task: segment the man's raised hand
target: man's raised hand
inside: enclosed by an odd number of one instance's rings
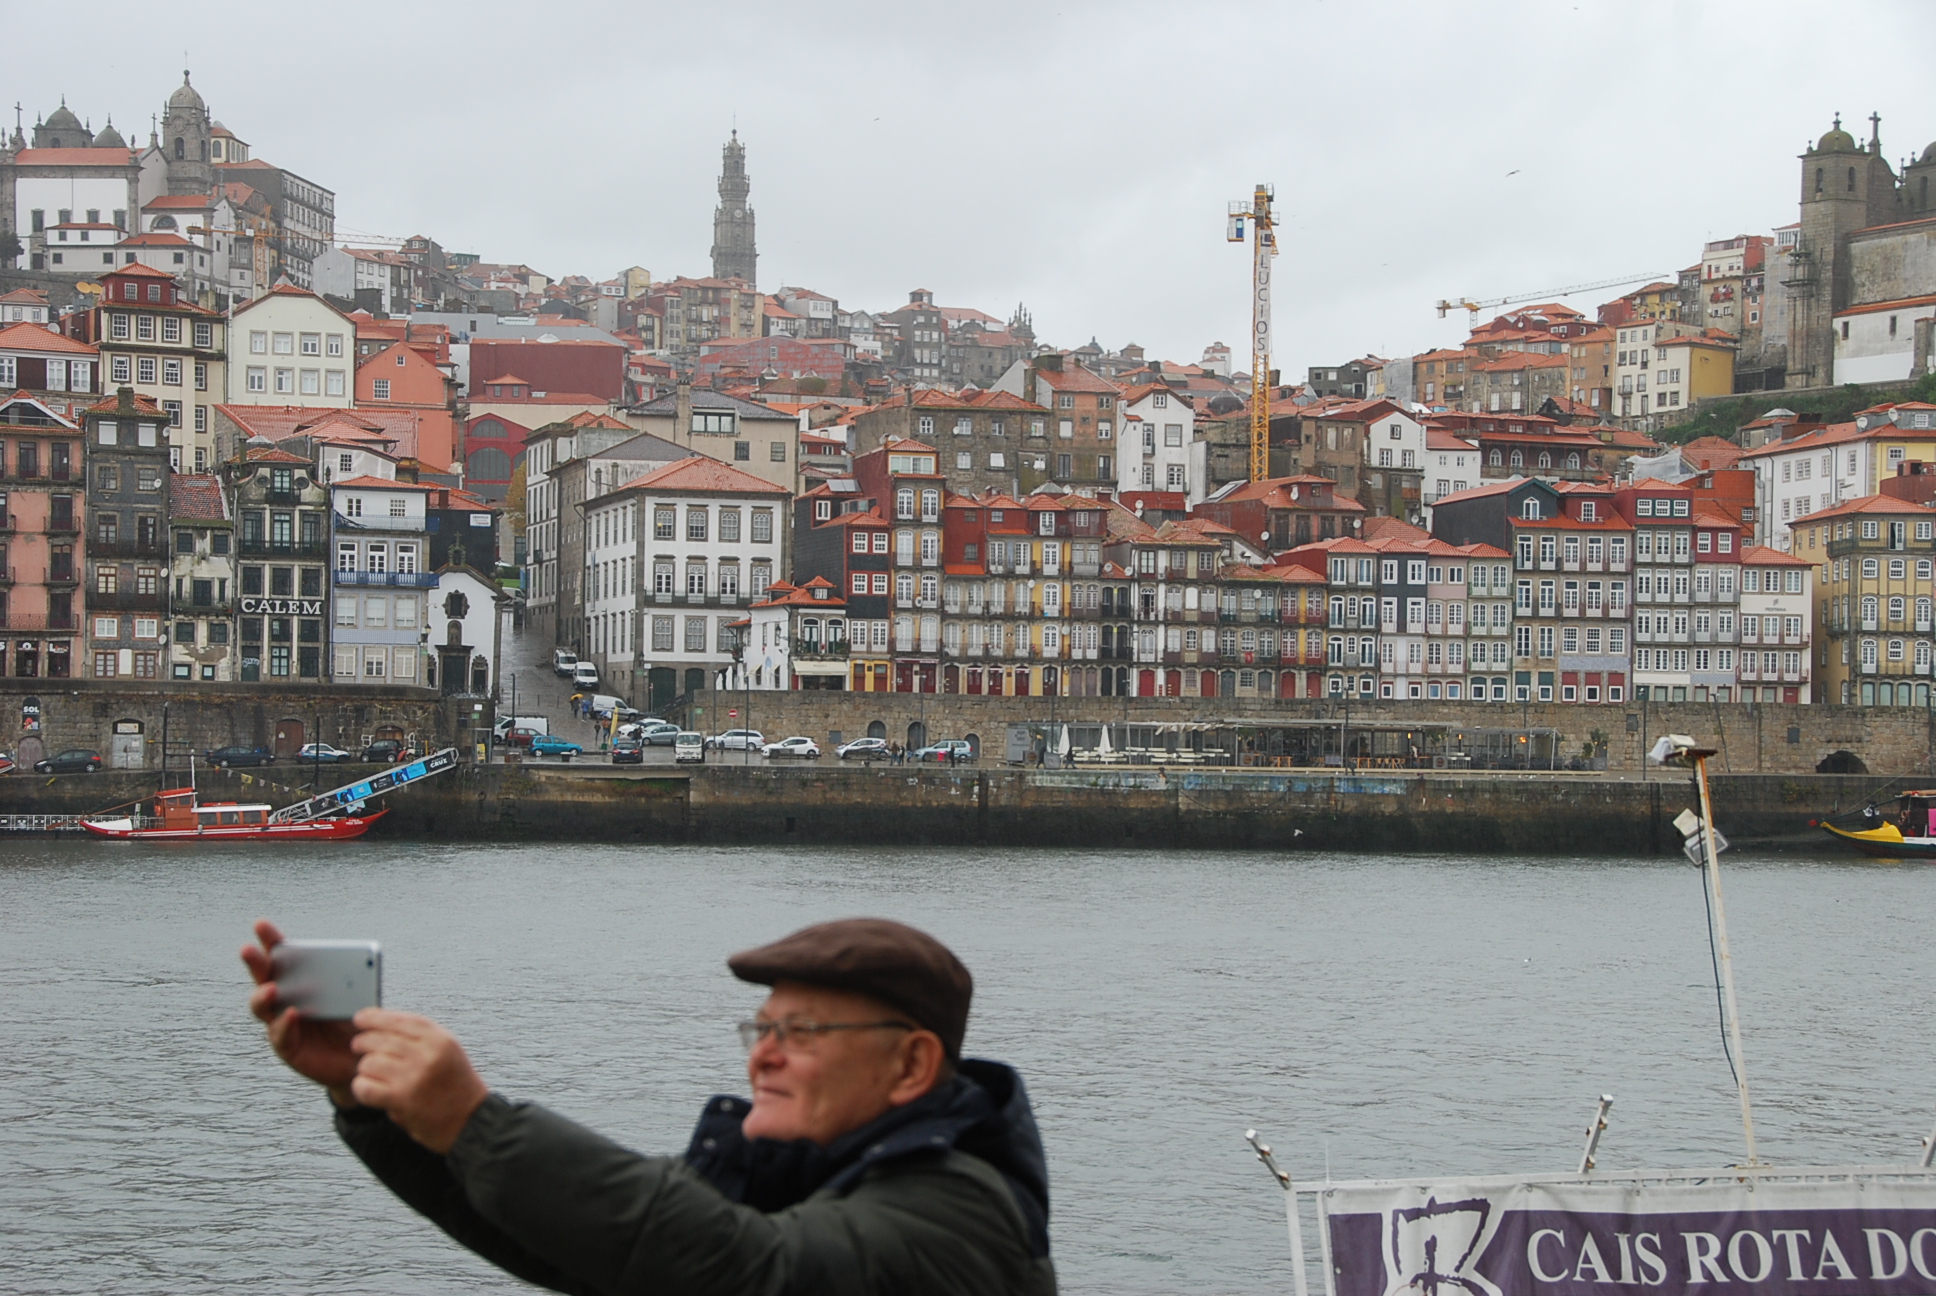
[[[349,1087],[357,1072],[357,1056],[349,1045],[357,1030],[351,1022],[313,1020],[278,1001],[272,950],[285,939],[279,929],[267,920],[259,920],[253,925],[258,944],[242,947],[241,956],[256,985],[249,999],[250,1013],[265,1024],[272,1049],[292,1070],[328,1088],[331,1098],[344,1108],[357,1105]]]

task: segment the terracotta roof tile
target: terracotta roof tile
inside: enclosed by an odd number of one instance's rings
[[[620,490],[640,488],[669,492],[686,492],[789,495],[787,488],[773,484],[715,459],[696,455],[667,464],[625,483]]]
[[[388,489],[430,491],[434,488],[424,484],[406,482],[365,475],[336,481],[331,484],[333,488]]]
[[[226,504],[226,496],[218,479],[212,474],[189,474],[175,473],[168,484],[171,519],[206,521],[227,521],[229,517]]]
[[[0,328],[0,351],[31,351],[92,356],[98,355],[98,348],[75,340],[49,329],[47,325],[31,322],[21,322]]]

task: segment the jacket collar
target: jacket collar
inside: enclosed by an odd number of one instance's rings
[[[823,1147],[808,1140],[747,1139],[740,1129],[751,1103],[734,1096],[717,1096],[707,1102],[684,1159],[729,1199],[770,1213],[791,1206],[824,1189],[849,1191],[872,1166],[958,1150],[988,1162],[1004,1175],[1029,1226],[1033,1251],[1046,1256],[1048,1196],[1045,1154],[1021,1077],[1005,1064],[966,1058],[952,1080],[914,1102],[895,1109]]]

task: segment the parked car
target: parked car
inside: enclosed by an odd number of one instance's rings
[[[613,743],[608,754],[610,764],[629,763],[644,764],[644,745],[635,738],[621,737]]]
[[[599,673],[592,663],[584,661],[578,661],[573,667],[571,676],[574,686],[581,688],[596,688],[600,681]]]
[[[800,736],[793,736],[774,743],[763,745],[762,753],[766,758],[785,757],[800,759],[817,760],[821,755],[821,750],[811,738]]]
[[[364,749],[361,755],[362,761],[370,763],[396,763],[407,759],[411,754],[407,743],[397,739],[380,739],[372,742]]]
[[[275,758],[273,752],[266,748],[247,745],[234,745],[214,749],[204,754],[207,762],[219,768],[273,765]]]
[[[707,747],[716,750],[736,750],[751,751],[764,749],[765,739],[759,731],[747,729],[734,729],[720,733],[707,741]]]
[[[681,731],[674,737],[673,746],[675,763],[704,763],[705,759],[706,741],[703,735],[695,731]]]
[[[974,761],[973,749],[966,740],[951,740],[943,739],[916,751],[913,758],[918,762],[929,762],[951,764],[962,764]]]
[[[553,669],[556,674],[567,677],[572,675],[577,665],[577,658],[573,651],[565,649],[558,649],[554,651]]]
[[[335,747],[326,743],[308,743],[300,749],[298,759],[303,762],[314,763],[336,763],[353,761],[356,757],[353,753]]]
[[[621,733],[627,729],[631,730],[631,736],[645,745],[657,745],[672,746],[677,736],[681,731],[680,726],[664,721],[649,721],[623,727]]]
[[[579,745],[556,736],[547,734],[535,736],[529,745],[533,756],[554,756],[567,762],[583,751]]]
[[[35,768],[38,772],[55,774],[70,773],[92,773],[102,768],[104,762],[98,752],[91,749],[70,749],[36,763]]]
[[[523,728],[539,733],[548,732],[548,718],[541,716],[505,716],[499,718],[494,727],[493,742],[498,745],[504,744],[510,731],[515,728]]]
[[[887,741],[883,738],[863,737],[843,744],[837,748],[836,754],[839,759],[878,760],[886,760],[889,754]]]
[[[509,731],[506,741],[510,747],[529,749],[534,739],[544,734],[547,730],[519,727]]]
[[[0,776],[14,771],[16,763],[12,753],[0,752]]]

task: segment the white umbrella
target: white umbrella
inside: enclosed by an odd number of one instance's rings
[[[1060,736],[1058,746],[1058,754],[1066,759],[1070,753],[1072,745],[1068,725],[1063,725],[1060,729]]]
[[[1110,736],[1110,727],[1106,724],[1101,727],[1101,736],[1098,754],[1102,758],[1106,759],[1114,754]]]

